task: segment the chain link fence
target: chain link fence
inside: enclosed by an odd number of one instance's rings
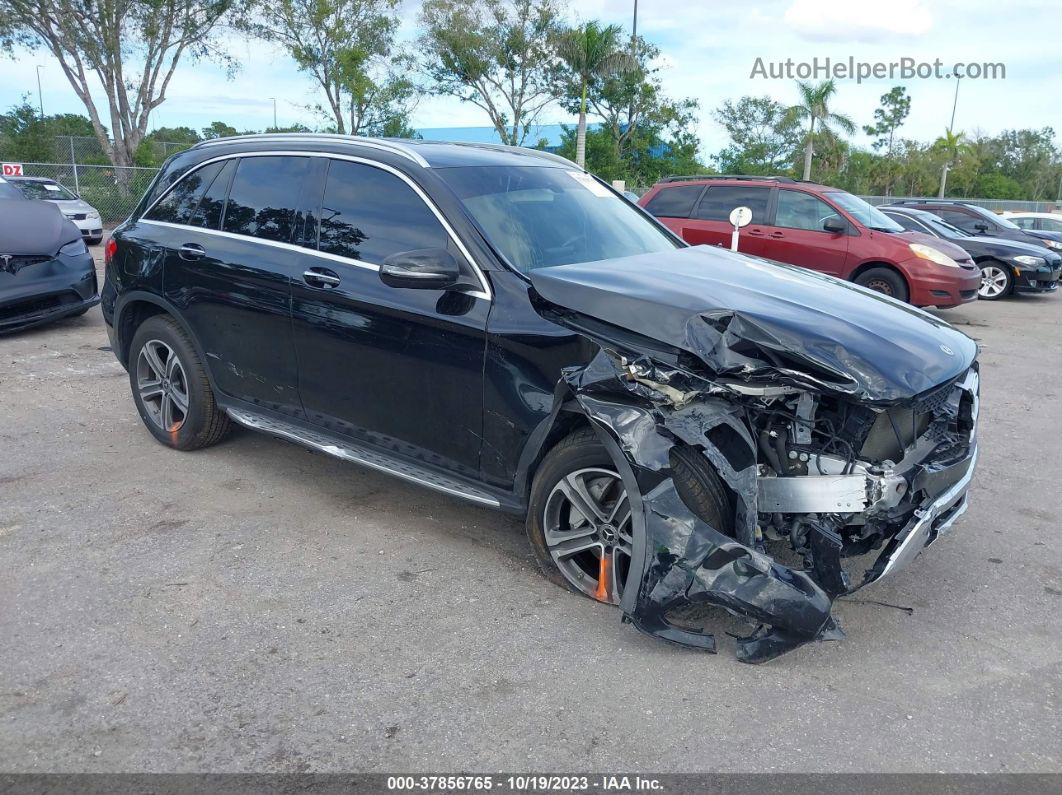
[[[1000,213],[1004,211],[1025,212],[1055,212],[1062,211],[1062,207],[1058,202],[1044,201],[1004,200],[973,198],[961,198],[949,196],[945,200],[963,201],[982,207],[996,213]],[[887,204],[902,200],[914,200],[923,199],[927,197],[888,196],[862,196],[864,200],[875,206]],[[936,197],[928,197],[929,201],[936,200]]]
[[[88,164],[22,163],[24,176],[42,177],[54,180],[80,196],[86,202],[99,211],[104,227],[113,227],[127,218],[158,172],[158,168],[134,167],[119,167]]]

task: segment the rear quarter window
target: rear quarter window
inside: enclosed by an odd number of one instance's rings
[[[646,211],[657,217],[689,218],[695,204],[703,189],[703,185],[684,185],[686,186],[663,187],[652,197],[645,207]]]

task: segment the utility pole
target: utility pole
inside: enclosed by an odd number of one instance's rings
[[[632,33],[630,45],[630,54],[633,59],[637,59],[637,28],[638,6],[638,0],[634,0],[632,28]],[[633,95],[628,110],[628,137],[631,137],[633,133],[635,108],[635,100]]]
[[[38,91],[40,111],[40,114],[42,121],[44,117],[43,101],[41,85],[40,70],[45,67],[42,65],[37,65],[36,68],[37,73]]]
[[[958,96],[961,79],[957,75],[956,80],[956,88],[953,103],[953,107],[949,127],[949,131],[954,131],[954,127]]]
[[[276,98],[268,98],[272,100],[273,106],[273,129],[276,130],[278,126],[277,123],[277,109]]]

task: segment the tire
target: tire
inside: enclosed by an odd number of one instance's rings
[[[1012,271],[1005,265],[996,261],[987,261],[980,264],[982,279],[981,284],[978,288],[978,299],[989,301],[999,300],[1012,294],[1014,287],[1014,277]]]
[[[909,290],[903,277],[894,270],[884,267],[873,267],[863,272],[855,279],[855,283],[866,288],[883,294],[905,303],[909,301]]]
[[[623,486],[610,455],[591,428],[582,428],[561,440],[545,457],[535,475],[531,490],[526,525],[528,538],[544,576],[559,586],[604,603],[618,604],[628,572],[635,531]],[[673,469],[679,494],[697,515],[725,532],[731,532],[733,518],[729,494],[707,461],[695,451],[676,448]],[[576,508],[568,495],[580,482],[585,488],[581,496],[594,499],[601,513],[591,521]]]
[[[217,406],[204,368],[187,333],[168,315],[153,315],[137,328],[132,338],[129,360],[129,376],[134,402],[145,425],[161,444],[186,452],[216,444],[230,431],[230,418]]]

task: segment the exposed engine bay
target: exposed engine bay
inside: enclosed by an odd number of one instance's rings
[[[559,268],[534,284],[544,302],[539,311],[596,341],[601,350],[587,366],[566,370],[557,398],[588,417],[617,464],[639,529],[621,602],[625,620],[659,639],[715,651],[715,639],[699,621],[690,622],[691,605],[719,606],[757,625],[753,634],[737,640],[739,660],[762,663],[810,641],[843,637],[830,612],[834,599],[873,582],[914,558],[963,512],[976,460],[978,374],[973,341],[946,326],[934,361],[919,363],[902,374],[912,384],[933,365],[952,366],[946,378],[912,395],[909,385],[874,376],[856,351],[841,344],[813,348],[811,334],[795,340],[769,317],[725,310],[652,317],[663,301],[644,306],[636,331],[590,313],[597,308],[595,300],[583,301],[567,282],[563,296],[552,288]],[[683,461],[696,461],[722,480],[732,498],[733,529],[727,534],[691,509],[689,469],[676,464],[679,452]],[[879,551],[866,571],[849,573],[845,561]],[[637,295],[640,278],[623,279],[626,296]],[[556,305],[561,296],[568,307],[585,304],[587,314]],[[792,565],[780,563],[779,548],[791,553]],[[893,353],[883,342],[879,367]]]

